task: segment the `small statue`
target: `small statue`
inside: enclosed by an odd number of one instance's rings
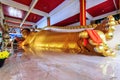
[[[7,47],[10,41],[9,42],[10,38],[9,31],[9,26],[5,24],[4,23],[3,33],[2,37],[3,35],[3,39],[2,50],[8,49],[7,48]]]

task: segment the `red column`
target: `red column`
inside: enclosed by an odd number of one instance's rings
[[[50,26],[50,17],[47,17],[47,26]]]
[[[85,26],[86,24],[86,0],[79,0],[80,4],[80,25]]]

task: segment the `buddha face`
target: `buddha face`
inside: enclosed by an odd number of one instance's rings
[[[23,37],[25,38],[30,34],[30,30],[28,29],[23,29],[21,32]]]

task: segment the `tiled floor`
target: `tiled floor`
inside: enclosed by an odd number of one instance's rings
[[[120,51],[116,51],[117,55],[116,57],[108,57],[90,56],[78,54],[68,54],[61,52],[44,51],[38,52],[33,51],[29,49],[25,52],[21,50],[17,51],[18,50],[10,51],[14,54],[7,60],[6,59],[5,65],[1,68],[0,69],[0,80],[120,80]],[[108,42],[110,46],[114,49],[114,46],[118,43],[113,44],[111,43],[115,41],[113,39],[112,42]],[[120,38],[118,37],[117,37],[118,39]]]

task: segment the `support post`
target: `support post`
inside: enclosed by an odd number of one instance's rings
[[[50,26],[50,17],[47,17],[47,26]]]
[[[86,24],[86,0],[79,0],[80,4],[80,24],[81,26],[85,26]]]

